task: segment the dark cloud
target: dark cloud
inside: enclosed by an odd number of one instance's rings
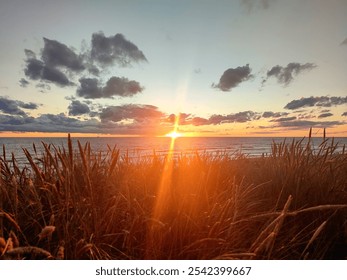
[[[105,108],[101,111],[100,116],[101,121],[106,121],[119,122],[123,120],[133,120],[137,122],[142,122],[147,119],[160,119],[165,117],[165,114],[163,112],[159,111],[157,107],[152,105],[126,104],[128,105],[116,106],[110,106]]]
[[[100,127],[100,122],[94,119],[83,121],[73,118],[69,118],[62,113],[57,115],[49,114],[44,114],[36,118],[25,116],[21,117],[17,116],[12,116],[0,115],[0,131],[7,131],[30,132],[66,132],[95,133],[107,133],[111,131],[110,129]]]
[[[21,101],[9,99],[9,98],[2,96],[0,96],[0,111],[6,114],[22,116],[27,116],[27,115],[22,109],[34,110],[38,108],[39,105],[35,103],[29,102],[31,103],[26,103]]]
[[[342,43],[341,41],[341,45],[347,45],[347,37]]]
[[[79,80],[80,86],[77,90],[77,95],[81,97],[92,99],[101,98],[111,98],[114,96],[126,97],[130,97],[143,91],[143,87],[139,83],[133,80],[128,80],[127,78],[111,77],[107,82],[105,86],[99,86],[99,81],[95,78],[82,78]]]
[[[323,113],[319,115],[318,118],[326,118],[334,115],[331,113]]]
[[[305,71],[311,70],[316,67],[317,67],[315,64],[311,63],[302,64],[298,63],[289,63],[286,67],[280,66],[278,65],[273,67],[267,72],[267,76],[263,80],[262,84],[264,85],[264,84],[270,77],[274,77],[277,78],[278,83],[282,84],[286,86],[293,81],[294,77]]]
[[[79,57],[76,53],[65,45],[55,40],[51,40],[43,37],[44,43],[44,47],[42,50],[42,59],[47,67],[64,67],[71,71],[80,72],[84,70],[85,68],[81,54]]]
[[[26,79],[22,78],[23,79],[20,79],[19,83],[21,87],[26,87],[30,84]]]
[[[261,128],[277,128],[296,129],[309,129],[312,127],[324,128],[336,126],[345,124],[345,122],[337,121],[317,121],[307,120],[293,116],[294,117],[289,117],[281,118],[270,120],[270,122],[274,123],[274,125],[268,126],[258,127]],[[325,113],[329,115],[331,114],[329,113]]]
[[[73,100],[69,106],[68,107],[68,112],[70,116],[78,116],[91,113],[90,112],[90,109],[88,105],[77,100]]]
[[[116,63],[122,66],[127,66],[134,62],[148,61],[147,60],[142,51],[140,51],[136,45],[129,41],[121,34],[117,34],[113,36],[107,37],[102,32],[92,33],[92,38],[91,59],[98,62],[100,64],[105,66],[110,65]]]
[[[49,66],[45,65],[43,61],[33,58],[28,58],[26,61],[26,67],[24,70],[25,75],[30,79],[35,80],[39,80],[43,82],[51,82],[57,85],[62,86],[66,86],[73,85],[73,84],[64,73],[57,69]]]
[[[135,62],[148,61],[136,45],[129,41],[121,34],[117,34],[113,36],[107,37],[101,32],[92,34],[91,47],[86,47],[78,52],[59,41],[46,38],[43,38],[44,45],[38,56],[32,50],[26,49],[24,51],[26,56],[24,72],[27,79],[37,81],[41,84],[47,84],[52,83],[59,86],[76,86],[74,80],[80,78],[80,86],[77,90],[77,95],[87,98],[109,98],[113,96],[132,96],[142,91],[143,89],[138,82],[129,80],[123,77],[122,78],[114,77],[108,80],[105,86],[98,86],[98,80],[82,77],[86,74],[95,76],[99,76],[105,68],[116,64],[124,66],[128,66]],[[26,86],[28,81],[23,79],[19,81],[22,87]],[[40,87],[43,92],[48,88]]]
[[[287,104],[284,108],[287,109],[294,110],[299,108],[308,107],[312,107],[316,106],[321,107],[328,107],[340,105],[347,104],[347,97],[332,97],[324,96],[316,97],[310,96],[312,97],[303,98],[295,100],[293,100]]]
[[[211,125],[218,125],[228,123],[243,123],[254,120],[259,120],[262,116],[262,114],[256,112],[250,111],[244,111],[236,113],[226,115],[214,114],[208,118],[204,118],[185,113],[180,113],[179,118],[179,125],[192,125],[196,126]],[[175,114],[171,114],[166,119],[166,121],[172,124],[174,123],[176,118]]]
[[[217,88],[223,91],[229,91],[233,88],[237,86],[242,82],[247,80],[253,77],[250,73],[251,73],[251,70],[248,63],[247,65],[240,67],[234,68],[230,68],[225,71],[221,77],[219,83],[217,84],[212,83],[212,87]]]
[[[344,112],[344,114],[343,112],[341,116],[347,116],[347,112]]]
[[[238,123],[242,123],[253,120],[258,116],[258,114],[252,111],[242,111],[244,112],[239,112],[234,114],[224,115],[212,115],[209,119],[209,123],[215,125],[225,123],[231,123],[235,122]]]
[[[305,128],[310,129],[308,128],[314,127],[325,128],[339,125],[343,125],[345,124],[344,122],[336,121],[324,121],[316,122],[318,121],[301,120],[297,120],[295,121],[289,121],[279,122],[277,127],[287,127],[295,129],[296,128]]]
[[[288,113],[284,112],[277,112],[267,111],[263,113],[262,116],[264,118],[269,118],[273,117],[275,118],[279,118],[279,117],[288,115]]]

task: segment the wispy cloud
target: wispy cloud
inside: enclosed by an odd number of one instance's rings
[[[325,118],[333,116],[333,114],[331,113],[323,113],[319,115],[318,114],[318,118]]]
[[[321,107],[328,107],[340,105],[347,104],[347,97],[340,97],[332,96],[334,97],[324,96],[316,97],[310,96],[312,97],[307,97],[299,99],[293,100],[283,107],[286,109],[293,110],[306,107],[312,107],[316,106]]]
[[[21,80],[20,78],[19,85],[22,87],[26,87],[30,84],[26,79],[22,78]]]
[[[285,67],[277,65],[273,67],[268,71],[266,76],[263,80],[262,85],[266,83],[268,79],[272,77],[276,78],[278,83],[283,85],[286,86],[290,84],[294,79],[294,77],[305,71],[308,71],[313,69],[317,67],[318,66],[312,63],[308,63],[302,64],[292,62],[294,63],[290,63],[286,66]]]
[[[264,113],[263,111],[262,117],[265,118],[272,118],[270,117],[278,118],[282,116],[285,116],[289,114],[286,112],[279,112],[265,111]]]

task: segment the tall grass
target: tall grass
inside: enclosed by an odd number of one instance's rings
[[[255,158],[248,158],[242,155],[230,156],[226,154],[212,155],[206,153],[191,155],[181,155],[176,158],[155,156],[134,159],[120,153],[118,149],[109,147],[106,156],[92,151],[88,143],[83,146],[78,142],[78,149],[73,150],[72,139],[68,136],[67,147],[57,147],[43,143],[43,153],[39,153],[34,145],[33,155],[24,149],[28,162],[25,167],[19,165],[13,155],[7,156],[5,146],[0,161],[0,259],[46,258],[53,259],[347,259],[347,155],[344,149],[339,153],[333,140],[324,139],[322,143],[314,149],[311,140],[273,143],[271,155]]]

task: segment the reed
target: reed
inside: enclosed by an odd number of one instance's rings
[[[92,150],[89,144],[83,145],[77,141],[77,150],[73,149],[73,140],[69,135],[66,148],[42,143],[42,156],[34,145],[34,155],[23,149],[28,161],[25,166],[19,165],[14,156],[8,158],[4,146],[0,162],[0,254],[2,259],[238,259],[347,259],[347,155],[344,150],[337,152],[338,144],[324,135],[321,144],[314,148],[311,138],[272,144],[272,154],[256,158],[249,158],[241,154],[230,155],[223,153],[213,155],[206,153],[182,154],[174,158],[157,156],[155,152],[149,157],[131,158],[117,149],[109,147],[106,156]]]

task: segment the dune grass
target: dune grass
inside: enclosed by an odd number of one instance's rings
[[[174,158],[153,156],[133,159],[121,154],[118,149],[110,147],[106,156],[92,151],[89,144],[81,145],[78,141],[78,149],[73,150],[72,139],[68,136],[66,149],[42,143],[44,152],[39,154],[35,146],[33,155],[24,149],[28,162],[26,167],[20,166],[13,155],[7,155],[4,147],[0,162],[1,173],[0,184],[0,259],[7,259],[323,259],[347,259],[347,153],[343,150],[337,153],[337,147],[333,140],[324,139],[320,146],[313,149],[311,141],[300,141],[273,143],[271,155],[255,158],[248,158],[242,155],[232,156],[225,154],[213,155],[202,153],[188,156],[183,154]]]

